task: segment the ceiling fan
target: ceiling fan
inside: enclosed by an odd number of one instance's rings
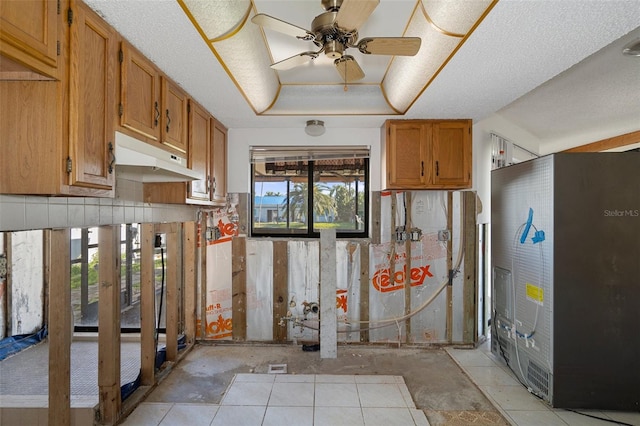
[[[287,70],[304,64],[316,58],[323,53],[333,60],[337,70],[345,83],[357,81],[363,78],[365,74],[354,57],[345,53],[348,48],[357,48],[362,54],[412,56],[420,50],[421,41],[420,37],[379,37],[358,39],[358,29],[369,17],[378,4],[380,0],[320,0],[325,12],[315,17],[312,22],[311,31],[265,14],[257,14],[252,18],[252,22],[262,27],[289,35],[305,41],[311,41],[320,48],[316,51],[306,51],[272,64],[271,68],[277,70]]]

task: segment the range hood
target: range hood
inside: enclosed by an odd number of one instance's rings
[[[183,182],[204,179],[200,174],[187,168],[186,158],[184,158],[136,139],[120,132],[115,131],[115,160],[117,177],[125,179],[143,182]]]

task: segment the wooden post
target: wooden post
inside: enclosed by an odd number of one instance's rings
[[[71,335],[71,298],[70,275],[70,229],[45,230],[45,257],[49,272],[45,274],[49,296],[49,317],[48,322],[49,364],[48,425],[71,425],[70,398],[70,357]]]
[[[381,244],[381,191],[375,191],[371,193],[371,222],[371,244]]]
[[[119,417],[121,408],[120,375],[120,259],[119,251],[120,226],[99,226],[99,296],[98,371],[99,403],[100,416],[102,424],[115,424]]]
[[[166,360],[172,362],[177,361],[178,346],[177,342],[178,338],[179,308],[178,310],[179,300],[178,284],[179,279],[178,268],[179,261],[178,256],[179,251],[178,242],[178,227],[176,223],[161,225],[159,228],[165,233],[167,250],[166,255],[166,287],[166,314],[165,318],[166,340]]]
[[[453,299],[452,276],[452,261],[453,216],[453,193],[450,191],[447,192],[447,228],[449,231],[450,237],[447,243],[447,268],[449,280],[449,284],[446,289],[446,334],[448,343],[452,343],[453,333]],[[462,247],[459,248],[461,251]]]
[[[208,327],[207,320],[206,304],[207,288],[207,275],[206,271],[207,259],[207,250],[208,244],[206,238],[207,217],[207,213],[203,213],[199,225],[198,236],[200,259],[200,279],[199,283],[200,289],[200,337],[203,341],[207,339],[207,331]]]
[[[155,285],[154,244],[155,238],[154,225],[149,223],[143,223],[141,226],[140,236],[141,244],[141,256],[140,265],[141,269],[140,280],[140,316],[141,338],[141,385],[150,386],[155,383],[155,353],[156,349],[155,340]]]
[[[195,222],[185,222],[183,225],[183,246],[184,260],[183,264],[184,294],[184,299],[185,333],[187,344],[190,345],[195,342],[196,326],[196,272],[195,268],[196,264],[196,227]]]
[[[406,216],[405,230],[407,237],[405,243],[405,253],[406,255],[404,281],[405,311],[405,315],[411,314],[411,260],[412,256],[410,232],[412,225],[411,211],[412,193],[408,191],[404,193],[405,201],[404,205],[405,207],[405,218]],[[408,344],[411,340],[411,318],[407,318],[405,321],[405,340]]]
[[[246,308],[246,237],[234,237],[232,240],[232,331],[233,340],[238,341],[242,341],[246,340],[247,317]]]
[[[288,291],[288,241],[274,241],[273,244],[273,340],[276,342],[286,342],[288,337],[288,324],[280,325],[281,318],[286,317],[289,308]]]
[[[477,340],[477,270],[476,266],[477,258],[477,238],[476,215],[476,193],[473,191],[467,191],[463,193],[464,229],[460,231],[464,233],[464,267],[463,308],[464,315],[463,324],[463,343],[475,343]]]
[[[360,274],[360,321],[362,321],[359,328],[364,329],[369,328],[369,300],[370,280],[369,267],[370,263],[369,256],[369,251],[370,245],[366,243],[360,243],[360,263],[361,267]],[[360,342],[369,342],[369,330],[361,331],[360,336]]]

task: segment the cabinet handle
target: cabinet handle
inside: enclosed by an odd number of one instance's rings
[[[111,157],[111,160],[108,166],[108,173],[111,174],[113,173],[113,167],[115,163],[116,159],[112,142],[109,142],[108,145],[108,151]]]
[[[436,159],[436,176],[439,176],[439,163]]]
[[[168,134],[170,130],[170,126],[171,120],[169,114],[169,110],[167,108],[166,113],[167,122],[166,127],[166,131]]]
[[[154,105],[155,112],[156,114],[154,120],[154,127],[157,127],[159,123],[160,114],[158,102],[156,101]]]
[[[424,176],[424,161],[421,161],[421,176]]]

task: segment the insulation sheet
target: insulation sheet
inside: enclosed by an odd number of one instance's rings
[[[273,341],[273,245],[272,241],[248,239],[246,243],[247,262],[246,267],[247,282],[246,286],[247,300],[247,311],[246,315],[247,325],[247,341]]]

